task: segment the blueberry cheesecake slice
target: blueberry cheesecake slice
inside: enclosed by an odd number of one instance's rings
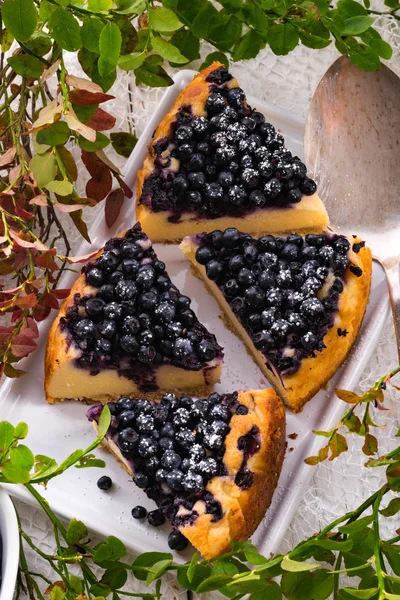
[[[256,239],[233,228],[185,238],[180,247],[195,268],[195,273],[202,277],[222,308],[228,325],[241,337],[263,373],[294,412],[298,412],[330,379],[342,363],[355,340],[360,327],[369,297],[372,263],[370,250],[355,236],[349,238],[331,233],[306,235],[290,234],[285,238],[268,235]]]
[[[109,403],[113,419],[103,444],[120,462],[136,483],[158,507],[157,525],[166,519],[208,559],[229,551],[233,541],[245,540],[255,531],[270,504],[281,470],[285,449],[285,410],[281,401],[272,389],[242,391],[221,395],[214,393],[203,399],[194,399],[187,396],[179,397],[170,393],[164,396],[159,403],[146,400],[119,399],[117,403]],[[88,417],[96,429],[102,406],[89,408]]]
[[[297,230],[319,232],[326,229],[328,222],[327,213],[316,192],[316,183],[307,176],[306,166],[286,148],[283,137],[263,115],[249,106],[244,92],[226,68],[217,61],[201,71],[181,93],[154,133],[144,164],[137,177],[137,218],[153,241],[174,242],[190,235],[234,226],[245,232],[258,236],[263,234]]]
[[[96,259],[84,266],[82,273],[73,286],[50,330],[47,344],[45,364],[45,390],[48,403],[70,399],[105,402],[119,396],[151,393],[154,398],[171,390],[189,390],[193,393],[202,393],[219,380],[223,361],[223,353],[215,338],[198,319],[190,305],[192,300],[180,293],[169,277],[163,262],[158,259],[151,241],[137,224],[124,234],[108,241]]]

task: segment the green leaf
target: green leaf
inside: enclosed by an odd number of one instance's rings
[[[97,109],[98,109],[98,105],[83,105],[73,104],[73,109],[79,121],[83,123],[87,123],[94,115]]]
[[[371,566],[368,566],[368,558],[353,553],[344,552],[343,555],[344,563],[347,569],[354,569],[354,571],[350,571],[347,576],[354,577],[358,577],[367,579],[374,575],[375,571]],[[360,569],[355,569],[355,567],[361,567]],[[369,554],[369,552],[366,553]]]
[[[106,570],[101,579],[101,584],[106,585],[109,589],[113,590],[117,590],[123,588],[127,580],[127,570],[118,566],[113,568]]]
[[[187,577],[190,583],[191,581],[192,583],[197,563],[199,559],[199,555],[196,553],[194,553],[190,562],[189,566],[187,570]]]
[[[171,85],[173,81],[163,68],[159,65],[152,64],[146,59],[141,67],[134,70],[137,82],[138,83],[143,83],[151,87],[165,87]]]
[[[144,0],[115,0],[119,10],[115,10],[116,13],[121,14],[130,14],[141,15],[144,11],[146,7],[146,4]]]
[[[314,572],[287,572],[283,573],[281,583],[282,592],[288,600],[324,600],[329,597],[333,590],[334,578],[329,575],[329,571],[325,569],[319,569]]]
[[[201,39],[207,38],[211,38],[216,27],[223,25],[223,19],[221,19],[220,14],[216,8],[209,2],[207,2],[202,10],[198,11],[191,26],[192,31],[195,36]]]
[[[106,465],[105,461],[101,459],[95,458],[95,454],[90,454],[81,458],[79,462],[74,466],[77,468],[104,468]]]
[[[14,429],[13,425],[6,421],[2,421],[0,424],[0,460],[7,454],[13,442],[14,438],[14,433],[15,429]]]
[[[196,593],[199,594],[218,590],[222,587],[227,583],[231,581],[231,577],[228,575],[219,574],[217,575],[212,575],[207,578],[200,583],[196,589]]]
[[[293,560],[288,557],[284,557],[281,563],[282,569],[286,571],[293,572],[310,571],[317,568],[321,566],[320,564],[316,563],[308,563],[300,561]]]
[[[4,0],[1,9],[1,14],[4,25],[10,34],[16,39],[23,42],[28,40],[35,30],[37,22],[37,12],[33,0]]]
[[[111,419],[111,413],[109,407],[105,405],[100,416],[98,427],[98,437],[101,438],[105,436],[108,431],[110,425]]]
[[[99,41],[100,57],[98,63],[98,68],[100,76],[105,76],[114,71],[116,67],[120,53],[122,38],[121,31],[115,23],[108,22],[101,32]]]
[[[84,588],[83,585],[83,580],[78,577],[75,575],[69,575],[70,584],[72,588],[76,593],[77,595],[82,594]]]
[[[200,46],[200,42],[193,34],[189,29],[184,29],[182,28],[174,34],[170,40],[170,43],[178,49],[183,57],[186,57],[186,62],[190,62],[199,58],[200,58],[199,50]]]
[[[183,26],[181,22],[174,12],[167,8],[161,7],[157,7],[155,8],[150,8],[148,15],[149,19],[149,23],[152,29],[161,33],[168,33],[173,32],[177,30]]]
[[[114,132],[110,134],[110,136],[112,145],[114,149],[118,154],[127,158],[129,157],[136,144],[138,140],[135,135],[127,132]]]
[[[228,68],[229,66],[229,61],[225,54],[221,52],[217,51],[209,54],[200,66],[200,70],[205,68],[211,65],[213,62],[217,61],[223,64],[224,66]]]
[[[365,15],[359,15],[348,18],[344,21],[344,26],[339,30],[344,35],[359,35],[365,31],[374,23],[374,19],[372,17]]]
[[[45,22],[49,19],[52,13],[57,9],[57,5],[51,3],[47,0],[43,0],[40,4],[39,13],[40,18]]]
[[[264,589],[254,593],[250,596],[249,600],[282,600],[282,592],[280,586],[275,582],[270,582],[266,584]]]
[[[338,0],[336,12],[341,16],[341,18],[345,19],[356,16],[363,15],[368,15],[367,11],[360,3],[353,0]]]
[[[374,519],[373,514],[368,516],[364,517],[357,519],[357,520],[345,525],[339,526],[338,529],[341,533],[351,534],[352,533],[358,532],[368,527],[368,526]]]
[[[78,54],[78,59],[84,71],[89,78],[96,83],[102,87],[105,92],[112,86],[116,78],[116,70],[104,77],[100,76],[97,65],[98,63],[98,56],[94,53],[89,51],[85,48],[82,48]]]
[[[67,180],[54,180],[45,185],[47,190],[56,194],[60,196],[66,196],[70,195],[73,191],[73,187],[72,183]]]
[[[167,42],[160,37],[152,37],[151,41],[154,51],[158,53],[160,56],[166,60],[179,64],[187,63],[188,61],[186,57],[181,54],[178,48]]]
[[[260,50],[265,44],[259,34],[255,30],[251,29],[241,37],[235,45],[232,57],[234,61],[249,59],[256,57]]]
[[[338,457],[342,453],[348,450],[347,442],[345,437],[336,431],[331,439],[328,444],[331,452],[331,454],[328,460],[332,461],[333,459]]]
[[[389,563],[394,573],[398,576],[400,576],[400,545],[388,544],[384,542],[381,542],[381,548]]]
[[[88,533],[86,526],[83,522],[74,518],[68,523],[67,536],[67,542],[72,545],[77,544],[82,540],[87,537]]]
[[[277,55],[286,55],[297,46],[299,39],[299,32],[294,26],[289,23],[285,23],[283,24],[275,24],[270,28],[268,36],[268,42],[273,52]]]
[[[339,541],[328,539],[318,540],[312,541],[312,545],[315,545],[325,549],[331,550],[335,550],[343,552],[351,550],[353,546],[353,542],[351,539],[343,541]]]
[[[91,243],[91,240],[89,235],[87,226],[82,217],[82,210],[78,210],[71,213],[69,213],[69,215],[74,224],[76,228],[85,240]]]
[[[34,457],[30,449],[24,445],[19,445],[16,447],[11,449],[9,453],[9,460],[3,464],[1,471],[3,476],[11,483],[27,483],[30,479],[30,471],[34,464]]]
[[[27,54],[22,54],[10,57],[7,60],[8,64],[12,67],[17,74],[23,77],[39,79],[44,69],[43,63],[37,58]]]
[[[82,45],[90,51],[100,55],[99,43],[99,39],[102,31],[105,25],[102,20],[94,16],[83,19],[83,25],[81,31]]]
[[[377,53],[380,57],[386,60],[390,60],[393,54],[393,50],[389,43],[381,39],[377,39],[372,41],[369,45],[370,49]]]
[[[14,437],[18,439],[25,439],[28,433],[28,426],[25,422],[20,422],[15,428],[14,433]],[[1,453],[1,447],[0,449],[0,455]]]
[[[122,69],[128,71],[134,70],[140,67],[144,63],[146,56],[146,51],[138,52],[129,55],[120,56],[118,62],[118,66]]]
[[[400,510],[400,497],[399,497],[391,499],[388,505],[385,509],[380,510],[380,513],[385,517],[389,517],[393,516],[399,512]]]
[[[81,149],[90,152],[95,152],[104,148],[110,144],[110,140],[107,136],[100,132],[96,132],[96,138],[95,142],[91,142],[80,135],[78,137],[78,143]]]
[[[352,596],[359,599],[368,600],[368,599],[373,597],[379,590],[379,588],[365,589],[359,589],[344,587],[343,590]]]
[[[149,570],[146,580],[146,585],[150,585],[153,581],[162,575],[172,563],[172,558],[170,559],[162,560],[154,564]]]
[[[368,433],[367,433],[365,437],[365,441],[362,448],[363,453],[369,456],[376,453],[378,449],[378,442],[376,437]]]
[[[46,55],[50,51],[52,47],[52,41],[49,35],[42,32],[38,33],[34,33],[31,37],[25,44],[26,47],[37,55],[42,56]]]
[[[33,173],[37,183],[41,188],[45,187],[48,183],[54,179],[58,171],[58,166],[56,160],[53,149],[47,152],[42,154],[37,154],[33,156],[29,164],[29,168]]]
[[[58,469],[58,463],[52,458],[48,457],[44,455],[35,455],[34,475],[34,481],[47,477]]]
[[[400,492],[400,461],[398,461],[393,464],[388,466],[386,473],[388,483],[391,490],[396,492]]]
[[[91,12],[98,13],[105,12],[109,11],[112,5],[112,0],[88,0],[88,8]]]
[[[51,34],[61,47],[66,50],[72,52],[78,50],[82,46],[79,23],[71,13],[59,6],[51,15],[48,21],[48,24]]]
[[[113,536],[109,536],[106,541],[99,544],[96,549],[93,558],[93,562],[101,566],[105,563],[112,561],[116,561],[124,557],[126,553],[126,549],[123,543],[117,538]]]
[[[134,561],[132,565],[133,573],[136,578],[142,581],[146,581],[148,572],[153,566],[162,561],[172,561],[173,559],[172,554],[168,553],[156,552],[145,552],[138,556]]]
[[[180,585],[186,590],[195,591],[202,581],[203,581],[211,575],[211,568],[203,565],[196,565],[194,571],[192,580],[189,581],[186,571],[182,569],[177,572],[177,578]]]
[[[66,596],[65,591],[58,585],[56,584],[52,586],[50,593],[50,600],[64,600]]]
[[[58,121],[51,126],[38,132],[36,138],[38,143],[47,145],[51,146],[64,145],[68,140],[71,135],[71,132],[66,122],[64,121]]]
[[[134,51],[138,43],[138,35],[133,25],[130,20],[124,17],[119,17],[117,20],[117,25],[120,29],[122,38],[120,54],[123,55],[128,55]]]

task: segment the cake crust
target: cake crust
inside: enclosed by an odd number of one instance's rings
[[[286,439],[285,409],[282,402],[272,389],[258,390],[238,391],[238,402],[249,409],[248,415],[233,415],[230,424],[230,430],[225,441],[226,448],[223,460],[227,475],[213,477],[206,486],[206,491],[211,493],[222,505],[224,513],[221,519],[213,522],[213,516],[205,513],[204,504],[199,500],[193,507],[200,513],[193,525],[186,525],[178,528],[181,532],[201,553],[207,559],[211,559],[231,550],[232,542],[246,540],[253,534],[263,518],[271,502],[279,477],[284,459]],[[259,449],[247,460],[247,466],[253,473],[253,481],[250,489],[241,489],[234,480],[243,463],[243,454],[238,447],[239,438],[247,434],[255,425],[258,429]],[[118,460],[123,468],[130,476],[134,477],[134,473],[117,446],[110,438],[106,437],[101,445]],[[98,429],[97,422],[93,421],[94,429]]]
[[[362,273],[359,277],[351,271],[349,266],[344,276],[346,284],[340,296],[338,308],[333,326],[329,328],[323,339],[326,348],[312,356],[302,359],[300,367],[294,375],[279,376],[261,352],[257,351],[243,327],[236,318],[215,283],[209,280],[206,275],[205,268],[195,260],[196,247],[188,237],[179,246],[194,268],[194,273],[203,279],[210,292],[217,300],[222,310],[222,316],[226,324],[233,332],[244,340],[249,353],[256,362],[267,379],[272,384],[287,406],[295,413],[300,412],[308,401],[327,385],[330,380],[345,360],[353,345],[359,332],[368,302],[370,290],[372,273],[372,257],[370,249],[364,246],[356,253],[351,249],[348,254],[352,266],[361,268]],[[361,242],[360,238],[352,237],[352,243],[357,245]],[[347,335],[339,335],[338,330],[347,331]]]

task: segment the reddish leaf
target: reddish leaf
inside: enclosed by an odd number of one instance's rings
[[[93,257],[97,255],[99,251],[97,250],[93,252],[86,255],[84,255],[76,257],[70,257],[70,256],[66,258],[67,262],[71,264],[82,263],[86,262],[88,260]]]
[[[18,206],[16,206],[15,209],[15,214],[20,217],[24,219],[31,219],[35,216],[31,213],[30,213]]]
[[[33,308],[37,302],[37,298],[35,294],[33,293],[18,298],[14,301],[14,305],[25,309],[28,308]]]
[[[19,334],[13,339],[11,348],[12,354],[16,357],[21,358],[27,356],[37,348],[36,342],[30,337],[22,334]]]
[[[96,131],[104,131],[112,129],[115,125],[117,119],[111,115],[100,108],[98,108],[93,116],[86,124],[87,125]]]
[[[108,228],[111,228],[114,224],[119,215],[121,209],[124,201],[124,195],[123,190],[120,188],[111,192],[108,196],[106,200],[105,211],[105,217],[106,223]]]
[[[21,249],[16,253],[14,265],[14,270],[17,271],[22,269],[28,265],[29,263],[29,259],[27,254],[25,250]]]
[[[81,209],[85,207],[85,205],[83,204],[67,204],[55,203],[55,205],[60,212],[67,213],[71,213]]]
[[[44,300],[46,304],[52,308],[57,309],[59,308],[59,304],[57,299],[53,294],[52,292],[46,291],[45,290],[44,296]]]
[[[34,313],[35,321],[39,322],[43,321],[49,314],[51,310],[51,308],[40,303],[36,306]]]
[[[15,308],[12,314],[11,319],[11,323],[16,323],[20,321],[23,317],[23,313],[21,309],[17,308]]]
[[[86,193],[88,197],[94,199],[97,203],[104,199],[111,190],[112,186],[112,175],[107,167],[94,153],[90,153],[83,151],[82,154],[82,159],[85,155],[84,163],[92,177],[88,182],[86,186]]]
[[[0,167],[3,167],[11,163],[14,159],[16,153],[16,149],[17,148],[13,147],[7,150],[0,158]]]
[[[114,99],[114,96],[103,93],[98,92],[96,93],[92,93],[86,90],[79,89],[75,89],[70,91],[69,95],[70,99],[73,104],[84,105],[93,105],[108,101],[109,100]]]
[[[335,392],[338,397],[339,398],[343,401],[350,404],[354,404],[358,402],[361,398],[361,397],[354,393],[346,390],[339,389],[335,389]]]
[[[82,210],[68,214],[75,225],[75,226],[84,239],[90,243],[91,243],[91,240],[89,236],[87,226],[85,222],[82,217]]]
[[[122,178],[116,175],[115,175],[120,185],[124,192],[125,196],[129,198],[129,199],[133,197],[133,193],[132,191],[123,180]]]
[[[70,290],[69,288],[59,288],[61,289],[56,289],[52,290],[53,295],[57,298],[60,299],[64,299],[69,296]]]
[[[26,240],[21,237],[20,237],[18,233],[11,229],[9,229],[9,233],[11,238],[13,239],[14,243],[23,248],[33,248],[35,247],[35,243]]]
[[[29,329],[32,333],[32,335],[35,339],[36,338],[39,336],[39,331],[37,325],[35,321],[32,317],[28,317],[26,320],[26,324]]]
[[[54,254],[50,251],[48,252],[44,252],[39,255],[35,257],[35,261],[34,261],[36,266],[45,270],[49,270],[54,271],[59,270],[59,267],[54,259]]]
[[[363,446],[362,449],[363,453],[369,456],[374,454],[377,452],[378,448],[378,442],[376,437],[368,433],[367,433],[365,437],[365,441]]]

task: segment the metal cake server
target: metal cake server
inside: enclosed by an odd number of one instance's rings
[[[389,286],[400,361],[400,107],[400,79],[385,65],[376,73],[365,72],[353,65],[347,56],[342,56],[332,64],[321,80],[313,96],[307,119],[305,135],[305,160],[311,175],[319,184],[318,192],[326,207],[330,218],[330,229],[346,235],[356,234],[367,242],[374,256],[385,269]]]

